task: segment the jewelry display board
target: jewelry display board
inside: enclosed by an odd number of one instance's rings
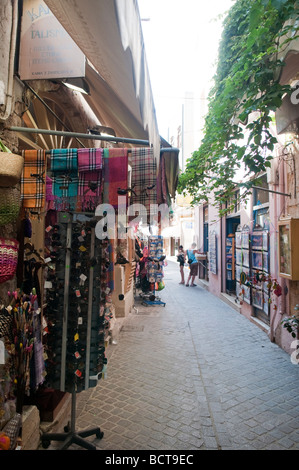
[[[96,237],[91,215],[60,212],[56,225],[48,227],[46,244],[50,249],[51,261],[47,269],[45,285],[46,297],[46,306],[44,314],[47,320],[49,332],[45,346],[47,357],[46,366],[47,374],[46,378],[47,386],[63,391],[72,392],[75,388],[77,392],[95,386],[102,373],[106,362],[105,353],[105,321],[103,301],[106,295],[105,290],[101,290],[101,278],[102,272],[108,269],[109,262],[103,255],[104,246]]]

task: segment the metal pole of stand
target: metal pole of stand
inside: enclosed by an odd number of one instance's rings
[[[94,428],[87,430],[76,432],[75,428],[76,420],[76,391],[74,386],[74,390],[72,392],[71,415],[70,431],[68,431],[68,425],[65,429],[66,433],[46,433],[41,436],[42,444],[43,448],[48,448],[52,440],[53,441],[61,441],[65,443],[58,450],[65,450],[73,444],[76,444],[88,450],[96,450],[96,446],[90,442],[85,440],[84,438],[95,434],[98,439],[102,439],[104,434],[99,427]]]

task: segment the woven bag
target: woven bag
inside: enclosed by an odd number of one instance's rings
[[[0,227],[16,220],[19,214],[21,205],[21,194],[19,189],[15,187],[0,187]]]
[[[19,243],[17,240],[11,239],[0,238],[0,283],[2,283],[13,278],[15,274],[17,268]]]
[[[0,338],[3,337],[7,337],[11,343],[14,341],[13,332],[13,316],[4,308],[3,307],[0,311]]]
[[[14,450],[16,446],[19,435],[22,422],[22,418],[20,414],[16,413],[14,417],[10,419],[6,425],[4,427],[2,431],[10,440],[10,445],[9,450]]]
[[[14,186],[20,182],[21,177],[24,164],[24,159],[23,157],[13,153],[0,151],[0,186],[9,187]]]

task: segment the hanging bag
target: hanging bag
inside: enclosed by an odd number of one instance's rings
[[[14,239],[10,239],[0,238],[0,283],[2,283],[13,278],[15,274],[17,268],[18,256],[19,242]]]
[[[24,161],[23,157],[13,153],[3,144],[0,139],[0,186],[7,187],[14,186],[19,183],[21,178]]]
[[[2,226],[12,222],[17,219],[20,211],[21,203],[21,194],[19,189],[15,187],[0,187],[0,226]]]

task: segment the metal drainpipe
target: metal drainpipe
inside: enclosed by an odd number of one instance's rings
[[[279,307],[279,313],[278,309],[274,311],[273,318],[272,316],[272,321],[270,323],[270,328],[269,337],[271,342],[275,342],[275,332],[274,323],[276,319],[278,313],[282,316],[285,313],[286,309],[286,280],[282,277],[280,283],[282,290],[282,294],[280,298]],[[282,192],[285,192],[286,184],[285,177],[285,173],[284,162],[282,163],[281,178],[283,185]],[[284,206],[285,202],[284,198],[286,197],[281,194],[279,196],[279,213],[281,216],[282,207]],[[277,215],[277,208],[276,210],[276,217]],[[279,234],[277,234],[277,237],[279,237]],[[279,244],[279,240],[278,238],[278,242]],[[279,262],[278,265],[279,267]]]
[[[280,316],[284,315],[286,311],[286,291],[287,287],[285,278],[281,277],[280,284],[281,284],[282,294],[280,300],[279,309],[280,307],[279,314]],[[270,334],[270,339],[273,343],[275,340],[274,321],[275,321],[278,311],[279,310],[276,310],[273,316]],[[287,186],[286,183],[286,179],[285,164],[283,160],[282,169],[282,178],[283,186],[282,191],[285,192]],[[280,216],[281,214],[281,208],[284,207],[284,206],[286,202],[283,195],[280,195],[279,199],[280,201],[279,210]],[[278,239],[278,244],[279,242],[279,234],[277,235]],[[279,262],[278,265],[279,267]]]
[[[282,293],[280,305],[280,314],[282,315],[287,312],[286,311],[286,289],[287,287],[285,278],[281,278],[281,283]],[[286,180],[285,163],[283,161],[282,169],[283,189],[284,192],[287,186],[286,183]],[[283,198],[283,196],[280,196],[280,207],[284,207],[283,206],[286,202]],[[278,241],[279,243],[279,238]]]
[[[6,103],[4,115],[0,115],[0,121],[4,122],[8,119],[12,111],[13,99],[13,94],[14,72],[14,64],[16,48],[16,42],[18,19],[18,0],[13,0],[12,3],[12,19],[13,17],[10,45],[9,69],[8,72],[8,80],[6,96]]]

